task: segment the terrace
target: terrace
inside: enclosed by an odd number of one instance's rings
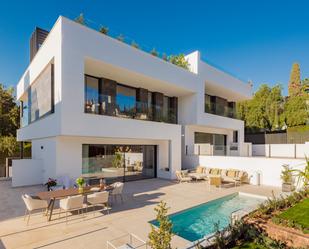
[[[162,200],[166,201],[170,208],[169,213],[174,213],[233,193],[240,192],[270,197],[273,190],[276,196],[280,194],[280,189],[274,187],[245,185],[229,188],[217,188],[213,186],[209,188],[205,182],[183,183],[179,184],[169,181],[157,179],[151,179],[125,183],[124,194],[124,203],[116,202],[112,207],[112,212],[108,215],[96,212],[95,217],[92,212],[87,213],[83,216],[74,215],[69,217],[67,225],[63,216],[58,219],[58,204],[56,207],[52,221],[47,222],[45,217],[40,213],[32,215],[28,227],[23,219],[25,207],[21,197],[22,193],[34,194],[45,189],[43,186],[33,186],[29,187],[11,188],[11,181],[0,181],[0,189],[1,193],[0,200],[0,248],[105,248],[107,240],[111,240],[117,237],[130,233],[134,233],[142,239],[147,241],[147,236],[150,231],[149,221],[153,220],[155,217],[154,207]],[[178,236],[173,236],[173,246],[179,248],[185,248],[190,242]]]

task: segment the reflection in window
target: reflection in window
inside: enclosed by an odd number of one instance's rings
[[[90,113],[99,113],[99,101],[98,103],[99,97],[99,79],[94,77],[88,76],[86,76],[85,79],[86,84],[85,85],[85,112]]]
[[[31,122],[32,122],[49,113],[52,109],[52,67],[50,64],[41,74],[30,87],[30,94],[31,104],[30,109],[31,107]]]
[[[85,178],[104,178],[107,183],[118,181],[126,181],[151,178],[156,177],[156,146],[152,145],[104,145],[84,144],[82,148],[82,155],[83,159],[82,168],[82,173]]]
[[[21,126],[23,127],[34,121],[35,121],[49,114],[54,112],[54,81],[53,83],[54,75],[53,64],[49,64],[31,85],[25,93],[23,97],[21,97],[21,106],[20,110],[21,120]]]
[[[136,101],[136,89],[120,85],[117,85],[117,94],[116,98],[117,108],[116,110],[118,115],[122,115],[132,117],[135,115]]]

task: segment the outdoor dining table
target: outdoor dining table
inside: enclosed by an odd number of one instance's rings
[[[62,199],[71,196],[80,195],[84,195],[86,196],[95,192],[112,190],[112,186],[108,185],[98,186],[100,185],[95,185],[91,186],[85,186],[81,192],[78,188],[71,188],[58,190],[50,191],[45,191],[37,193],[37,195],[40,199],[45,200],[49,200],[49,202],[46,214],[48,217],[48,221],[51,221],[51,219],[56,199]],[[97,188],[94,191],[93,188]]]

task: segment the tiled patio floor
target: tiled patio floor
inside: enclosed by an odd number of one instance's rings
[[[37,186],[22,188],[10,188],[11,181],[0,181],[0,249],[5,248],[9,249],[14,248],[72,248],[77,249],[81,248],[98,249],[106,248],[106,241],[131,232],[146,240],[150,229],[149,221],[155,218],[154,207],[162,200],[166,201],[170,209],[170,214],[238,191],[260,195],[270,196],[273,189],[276,195],[280,193],[280,190],[272,187],[246,185],[235,188],[221,189],[212,188],[209,190],[208,186],[205,182],[195,183],[186,183],[178,184],[173,182],[157,179],[152,179],[126,183],[125,186],[125,201],[123,204],[119,203],[114,204],[111,214],[107,215],[97,212],[94,217],[92,212],[86,213],[84,217],[75,215],[70,217],[67,226],[63,217],[59,219],[57,209],[51,222],[47,222],[45,217],[40,213],[36,214],[31,217],[29,227],[23,219],[24,209],[24,204],[21,198],[22,193],[34,194],[43,189],[43,186]],[[175,235],[173,238],[173,246],[181,249],[186,246],[189,242]]]

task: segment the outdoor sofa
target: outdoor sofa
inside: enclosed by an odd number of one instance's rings
[[[195,170],[189,173],[189,175],[193,173],[198,174],[199,174],[204,177],[207,176],[208,178],[213,176],[220,176],[223,182],[239,184],[248,183],[249,183],[249,180],[248,173],[245,171],[234,169],[226,169],[212,168],[208,167],[198,166]]]

